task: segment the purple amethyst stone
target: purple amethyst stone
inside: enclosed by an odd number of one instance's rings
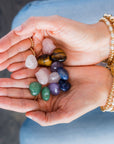
[[[54,62],[53,62],[51,66],[51,72],[57,72],[57,70],[59,67],[63,67],[63,64],[60,62],[56,62],[58,61]]]
[[[50,93],[55,96],[58,95],[59,95],[60,91],[60,89],[59,84],[55,83],[52,83],[48,85],[49,90],[50,88]]]

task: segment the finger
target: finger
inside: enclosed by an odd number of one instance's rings
[[[12,64],[7,67],[8,71],[13,72],[27,67],[25,67],[25,62],[20,62]]]
[[[24,40],[20,42],[13,46],[9,49],[3,53],[0,54],[0,63],[2,63],[8,59],[16,55],[21,52],[25,51],[31,47],[31,41],[29,39],[25,39],[27,40]]]
[[[42,126],[49,126],[61,123],[64,123],[64,118],[65,116],[63,112],[59,110],[58,110],[54,112],[47,112],[47,113],[40,111],[28,112],[26,113],[26,117],[27,117],[33,120],[38,123]]]
[[[0,65],[0,71],[4,70],[5,69],[10,65],[17,62],[24,62],[26,60],[27,56],[32,54],[31,50],[28,50],[25,52],[20,53],[9,59],[1,64]]]
[[[22,79],[26,78],[35,77],[35,73],[40,69],[38,68],[34,70],[28,69],[23,69],[12,73],[11,76],[12,78],[17,79]]]
[[[29,89],[27,89],[21,88],[23,89],[17,88],[0,88],[0,98],[2,96],[3,98],[3,96],[15,98],[19,98],[30,99],[34,99],[34,98],[30,93]]]
[[[29,88],[30,83],[36,81],[36,79],[34,78],[25,79],[17,80],[9,78],[1,78],[0,81],[0,87],[4,87],[5,88],[9,87],[20,88]]]
[[[28,37],[29,36],[27,35],[32,36],[33,32],[36,30],[45,30],[45,32],[50,31],[57,32],[57,31],[59,28],[56,22],[56,21],[58,17],[59,16],[44,16],[46,17],[42,16],[44,17],[32,17],[30,18],[26,21],[20,26],[14,30],[17,35],[19,35],[23,36],[24,39]]]
[[[17,99],[5,97],[0,97],[0,108],[4,109],[18,112],[25,113],[29,111],[35,110],[39,110],[40,109],[37,101],[24,99]]]
[[[22,40],[24,40],[24,37],[22,36],[17,35],[13,29],[12,31],[11,31],[6,35],[0,39],[0,53],[4,52],[9,49],[9,48]],[[28,38],[28,37],[27,36],[27,38]]]
[[[49,35],[49,30],[51,35],[53,32],[57,32],[59,28],[59,27],[56,23],[57,18],[61,19],[59,18],[61,17],[55,16],[46,16],[48,17],[44,16],[46,17],[32,17],[30,18],[20,26],[16,28],[10,32],[1,39],[0,40],[0,52],[3,52],[7,50],[11,47],[16,44],[22,40],[26,39],[32,36],[35,31],[36,30],[40,30],[42,29],[46,31],[47,34],[47,30]]]

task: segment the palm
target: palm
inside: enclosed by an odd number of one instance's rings
[[[24,72],[23,78],[25,78],[20,80],[6,79],[1,79],[0,81],[1,85],[0,92],[1,97],[0,98],[0,102],[1,108],[12,110],[19,112],[23,112],[28,113],[25,115],[29,116],[32,115],[33,119],[39,123],[48,125],[59,123],[69,122],[94,109],[99,106],[104,104],[110,88],[111,84],[106,84],[109,78],[111,78],[110,73],[105,68],[98,66],[92,66],[88,67],[66,67],[69,72],[70,78],[70,82],[72,86],[70,90],[69,91],[65,93],[61,92],[62,93],[58,96],[51,96],[50,100],[47,102],[39,98],[38,101],[33,100],[34,98],[30,93],[28,89],[29,84],[34,81],[37,81],[34,77],[34,75],[35,71],[33,70],[24,69],[13,74],[18,75],[19,75]],[[27,74],[29,70],[31,75]],[[101,92],[104,91],[104,93]],[[2,87],[7,87],[5,88]]]

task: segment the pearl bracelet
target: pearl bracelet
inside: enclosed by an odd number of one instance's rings
[[[105,23],[108,27],[111,35],[111,40],[110,53],[109,58],[105,61],[107,64],[107,66],[111,71],[112,76],[114,77],[114,18],[113,16],[108,14],[104,14],[104,16],[98,21],[101,21]],[[100,107],[103,112],[107,111],[112,112],[114,112],[114,79],[113,77],[113,82],[111,91],[107,99],[105,106],[102,106]]]
[[[113,19],[111,15],[104,14],[104,18],[103,16],[99,21],[101,21],[105,22],[105,23],[108,27],[111,34],[111,43],[110,50],[111,48],[109,58],[106,60],[108,61],[106,61],[108,66],[110,66],[112,64],[114,55],[114,30],[113,25],[114,21],[113,20],[114,16]]]

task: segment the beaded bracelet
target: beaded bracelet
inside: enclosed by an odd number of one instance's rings
[[[111,20],[112,20],[112,16],[110,15],[104,14],[104,18],[103,16],[99,21],[101,21],[105,22],[105,23],[108,27],[111,34],[111,45],[110,50],[111,48],[109,57],[105,62],[107,63],[108,67],[112,64],[114,55],[114,33],[113,24]]]
[[[114,112],[114,79],[113,77],[113,82],[111,91],[107,99],[105,106],[102,106],[100,107],[103,112],[107,111]]]
[[[105,61],[107,64],[107,66],[106,67],[110,69],[112,75],[114,78],[114,18],[113,16],[108,14],[104,14],[104,16],[98,21],[101,21],[105,23],[108,27],[111,34],[111,47],[109,58]],[[114,79],[113,77],[113,82],[111,91],[107,99],[105,106],[102,106],[100,107],[103,112],[107,111],[114,112]]]

